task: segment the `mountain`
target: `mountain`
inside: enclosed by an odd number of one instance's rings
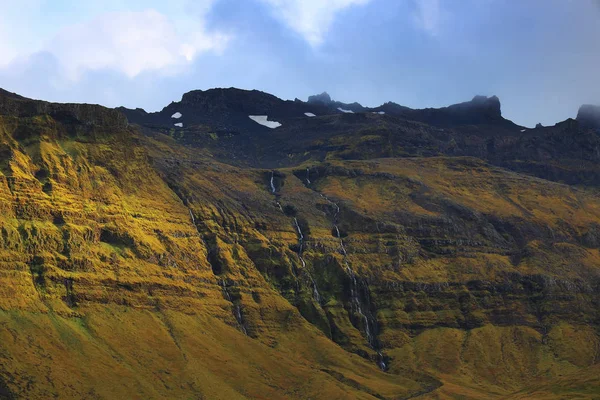
[[[0,93],[0,398],[230,398],[382,398],[597,398],[600,337],[600,201],[597,195],[597,133],[575,119],[536,129],[522,128],[501,117],[499,99],[478,97],[469,102],[441,109],[413,110],[392,104],[349,114],[323,102],[285,101],[258,91],[215,89],[190,92],[158,113],[84,105],[48,103]],[[267,116],[257,122],[248,116]],[[268,121],[282,124],[269,129]]]
[[[308,102],[282,100],[262,92],[233,89],[213,89],[206,91],[195,91],[185,94],[180,102],[171,104],[158,113],[121,109],[131,122],[149,130],[171,136],[180,144],[207,150],[220,161],[245,167],[274,168],[327,160],[366,159],[381,157],[464,156],[477,157],[497,166],[555,181],[572,184],[600,185],[600,138],[593,128],[579,120],[568,120],[549,127],[524,128],[502,117],[500,101],[497,97],[476,96],[470,101],[438,109],[411,109],[390,102],[378,107],[372,108],[333,102],[327,93],[311,97]],[[279,123],[275,129],[256,122],[249,117],[254,115],[265,116],[267,121]],[[345,113],[339,109],[347,110],[353,108],[357,112]]]

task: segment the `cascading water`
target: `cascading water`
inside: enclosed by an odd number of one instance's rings
[[[222,280],[220,284],[220,285],[222,288],[222,289],[224,296],[228,301],[233,303],[233,301],[230,294],[228,289],[224,280]]]
[[[306,179],[307,185],[310,185],[311,184],[310,177],[310,173],[309,168],[306,168]]]
[[[339,240],[340,238],[340,247],[341,251],[344,256],[347,256],[347,253],[342,239],[341,236],[339,229],[337,225],[334,225],[334,228],[336,232],[336,236]]]
[[[247,330],[244,324],[241,307],[239,304],[234,304],[234,315],[239,324],[240,328],[245,335],[248,335]]]
[[[220,283],[220,285],[222,288],[223,294],[226,300],[232,303],[232,313],[238,324],[239,329],[246,335],[248,334],[243,317],[241,305],[237,302],[234,301],[230,293],[226,283],[223,279]]]
[[[344,262],[350,281],[350,305],[352,313],[359,316],[362,323],[365,336],[370,347],[377,352],[377,364],[381,370],[385,371],[387,368],[384,357],[381,351],[379,342],[377,336],[378,323],[370,308],[371,304],[370,293],[367,283],[359,279],[350,265],[347,258],[347,252],[338,225],[338,219],[340,212],[340,208],[338,204],[332,201],[322,193],[321,195],[325,200],[334,206],[335,212],[333,216],[333,228],[336,237],[340,242],[340,247],[341,253],[344,257]]]
[[[313,288],[313,298],[317,303],[321,303],[321,297],[316,283],[314,279],[306,267],[306,263],[302,256],[303,249],[304,245],[304,236],[297,218],[294,218],[294,224],[297,231],[299,244],[298,252],[298,256],[302,264],[303,268],[306,272],[308,276],[311,281]]]
[[[298,235],[299,241],[299,248],[297,254],[298,256],[304,271],[306,272],[311,282],[313,289],[313,297],[316,302],[320,304],[321,298],[316,282],[312,276],[307,268],[306,262],[302,256],[304,245],[304,236],[298,221],[297,218],[294,218],[294,225]],[[277,190],[275,186],[274,175],[274,171],[271,171],[270,181],[270,185],[271,193],[277,196]],[[298,275],[296,268],[292,268],[292,272],[296,281],[296,292],[299,293],[300,289]],[[285,214],[285,212],[280,202],[276,200],[276,204],[280,211]],[[310,182],[308,175],[309,171],[307,167],[307,180],[309,184]]]
[[[298,222],[297,218],[294,218],[295,227],[296,227],[299,237],[301,248],[302,246],[302,244],[304,237],[302,233],[301,229]]]
[[[384,360],[385,360],[383,355],[381,351],[379,351],[377,352],[378,358],[378,364],[379,368],[383,371],[387,370],[387,365]]]
[[[271,188],[271,191],[274,195],[276,192],[276,188],[274,182],[274,171],[271,172],[270,184]]]

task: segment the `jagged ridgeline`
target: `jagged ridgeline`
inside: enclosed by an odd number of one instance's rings
[[[584,110],[583,117],[546,128],[526,129],[502,118],[498,98],[475,97],[472,101],[442,109],[414,110],[391,103],[372,109],[332,101],[328,94],[290,103],[260,92],[221,89],[191,92],[159,113],[85,105],[51,104],[0,91],[0,399],[93,398],[241,398],[368,399],[437,398],[597,398],[600,394],[600,294],[600,201],[597,196],[598,138],[590,107]]]

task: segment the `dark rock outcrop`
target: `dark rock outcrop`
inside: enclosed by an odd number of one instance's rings
[[[124,114],[117,110],[111,109],[97,105],[86,104],[50,103],[43,101],[28,99],[3,90],[0,94],[0,115],[16,117],[33,117],[39,115],[49,115],[59,121],[67,121],[92,126],[101,126],[108,129],[123,129],[127,127],[128,123],[127,119]]]
[[[332,103],[332,100],[330,96],[327,92],[323,92],[323,93],[317,95],[309,96],[308,101],[308,103],[319,103],[324,105],[328,105]]]
[[[600,106],[596,105],[582,105],[578,112],[577,119],[583,126],[596,129],[600,129]]]

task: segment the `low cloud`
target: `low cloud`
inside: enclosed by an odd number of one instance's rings
[[[8,34],[8,29],[0,15],[0,67],[1,67],[9,63],[17,55],[10,40],[10,36]]]
[[[352,6],[365,5],[372,0],[261,0],[272,8],[273,15],[287,26],[299,34],[313,47],[318,46],[322,43],[335,18],[338,13]]]
[[[436,36],[439,32],[439,28],[441,20],[440,0],[415,0],[415,10],[413,15],[413,19],[417,27],[434,36]]]

